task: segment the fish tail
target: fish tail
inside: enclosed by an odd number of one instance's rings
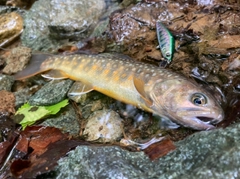
[[[53,55],[49,54],[33,54],[27,67],[23,70],[19,72],[14,75],[15,80],[20,80],[28,78],[35,75],[43,72],[48,70],[50,69],[45,68],[41,68],[41,64],[51,56]]]

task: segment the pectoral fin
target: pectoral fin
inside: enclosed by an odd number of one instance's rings
[[[91,85],[83,84],[84,83],[77,81],[79,82],[75,82],[72,86],[68,93],[69,97],[70,96],[82,95],[92,91],[93,90],[94,90],[92,86]]]
[[[149,107],[153,105],[153,104],[152,100],[149,99],[145,92],[144,87],[144,81],[138,78],[134,77],[133,79],[134,85],[136,89],[142,98],[145,102],[148,107],[149,105]]]
[[[66,74],[64,72],[57,70],[51,70],[49,71],[44,74],[41,75],[45,78],[52,79],[64,79],[68,78]]]

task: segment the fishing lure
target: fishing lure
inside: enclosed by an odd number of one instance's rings
[[[172,60],[174,52],[175,46],[175,41],[170,31],[159,21],[157,21],[156,24],[157,35],[160,48],[162,55],[167,62],[169,64]]]

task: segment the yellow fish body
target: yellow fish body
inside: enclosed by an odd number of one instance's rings
[[[82,94],[95,90],[118,100],[138,107],[147,111],[172,120],[187,127],[190,127],[199,130],[205,130],[214,128],[213,124],[215,124],[223,120],[223,111],[221,107],[211,94],[189,79],[188,79],[177,73],[148,64],[136,62],[129,57],[104,53],[106,54],[92,55],[84,55],[86,54],[64,56],[44,55],[34,55],[28,67],[15,75],[15,79],[18,80],[24,79],[37,74],[48,71],[50,72],[44,77],[61,79],[68,78],[79,81],[83,84],[77,93],[72,92],[72,95]]]

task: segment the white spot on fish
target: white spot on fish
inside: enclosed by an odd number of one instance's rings
[[[143,70],[139,69],[138,68],[137,73],[141,73],[142,71]]]

